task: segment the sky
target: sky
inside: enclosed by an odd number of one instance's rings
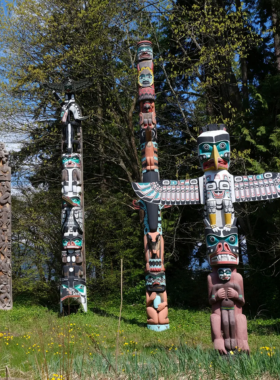
[[[0,0],[0,3],[3,8],[4,6],[4,10],[6,14],[6,4],[7,2],[10,3],[13,1],[11,0]]]

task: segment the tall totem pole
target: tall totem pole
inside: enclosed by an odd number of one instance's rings
[[[147,325],[148,328],[155,331],[162,331],[169,328],[166,285],[164,262],[164,240],[162,236],[161,217],[160,211],[162,206],[144,202],[138,201],[138,208],[144,209],[144,245],[146,265],[145,273],[146,289]],[[150,41],[142,41],[137,44],[139,98],[140,108],[140,134],[141,156],[143,181],[147,183],[159,181],[158,158],[157,131],[156,127],[155,96],[153,66],[153,49]]]
[[[203,204],[205,213],[204,224],[208,259],[213,271],[208,277],[208,288],[209,302],[212,307],[211,322],[211,329],[214,348],[224,355],[237,348],[249,353],[246,316],[242,314],[242,307],[245,302],[242,276],[237,271],[239,260],[238,230],[234,213],[233,203],[270,200],[280,197],[280,173],[269,172],[257,175],[233,176],[228,172],[230,161],[230,137],[224,125],[210,124],[203,128],[197,140],[198,146],[198,156],[204,175],[196,179],[175,181],[166,180],[149,183],[133,183],[133,187],[136,193],[145,203],[150,202],[154,205],[178,205]]]
[[[75,299],[82,304],[83,310],[87,311],[86,275],[85,254],[84,210],[83,164],[83,145],[81,121],[87,119],[87,116],[83,117],[81,109],[75,99],[75,92],[90,85],[88,80],[75,81],[68,79],[63,83],[59,84],[51,83],[45,83],[44,85],[53,90],[53,95],[62,107],[61,117],[62,131],[62,141],[61,145],[62,155],[62,254],[62,261],[63,265],[60,292],[60,310],[63,311],[63,302],[70,298]],[[55,91],[65,92],[65,100],[63,101]]]
[[[13,304],[12,299],[12,285],[11,262],[11,169],[8,165],[8,158],[9,154],[3,143],[0,143],[0,310],[7,310],[12,309]]]

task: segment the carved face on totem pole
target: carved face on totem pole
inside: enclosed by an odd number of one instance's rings
[[[80,168],[81,166],[81,158],[79,154],[64,154],[62,157],[62,162],[63,168],[67,168],[65,169],[72,168]]]
[[[79,249],[79,251],[82,247],[82,242],[83,244],[82,237],[78,236],[64,236],[62,241],[63,247],[64,249],[71,250],[75,250]]]
[[[148,67],[142,67],[140,71],[139,70],[138,81],[139,86],[144,87],[149,87],[153,85],[154,81],[153,71]]]
[[[162,292],[166,290],[166,280],[165,275],[162,271],[161,273],[149,273],[149,274],[145,276],[146,284],[146,288],[148,292]]]
[[[218,276],[220,280],[228,282],[231,278],[232,272],[230,268],[219,268],[218,271]]]
[[[234,224],[229,231],[219,227],[217,233],[210,227],[205,227],[205,232],[207,252],[209,264],[212,266],[223,265],[239,265],[239,248],[238,233],[238,229]]]
[[[224,130],[210,130],[200,134],[197,140],[198,146],[198,153],[200,164],[204,172],[212,170],[228,170],[230,161],[230,137],[228,133]]]
[[[152,60],[153,58],[153,50],[152,45],[150,41],[140,41],[137,45],[137,55],[138,61],[145,60]]]
[[[85,282],[83,279],[72,278],[74,277],[70,276],[68,280],[62,280],[61,288],[60,293],[61,291],[61,299],[63,300],[67,298],[80,298],[81,303],[86,309],[86,295],[87,297]]]
[[[146,235],[147,239],[147,243],[149,252],[149,271],[152,272],[159,272],[163,270],[163,266],[162,247],[161,245],[162,241],[162,237],[160,233],[156,232],[150,232]]]

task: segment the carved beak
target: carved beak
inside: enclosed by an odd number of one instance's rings
[[[148,127],[146,130],[145,134],[146,138],[146,142],[151,142],[152,140],[152,133],[150,128]]]
[[[216,145],[214,145],[212,151],[212,153],[210,159],[213,159],[214,161],[215,170],[218,170],[218,159],[220,158]]]

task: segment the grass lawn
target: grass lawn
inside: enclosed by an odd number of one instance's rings
[[[280,339],[279,335],[280,319],[268,320],[259,319],[248,321],[249,341],[251,355],[238,354],[221,357],[213,350],[210,336],[209,311],[197,311],[169,308],[170,330],[159,333],[148,330],[145,326],[145,305],[124,305],[119,336],[117,363],[116,368],[116,351],[119,308],[113,305],[98,305],[94,304],[87,314],[79,313],[61,318],[57,313],[38,306],[23,307],[15,305],[12,311],[0,311],[0,376],[5,379],[7,370],[11,378],[48,380],[53,379],[77,380],[96,379],[182,379],[280,379]]]

